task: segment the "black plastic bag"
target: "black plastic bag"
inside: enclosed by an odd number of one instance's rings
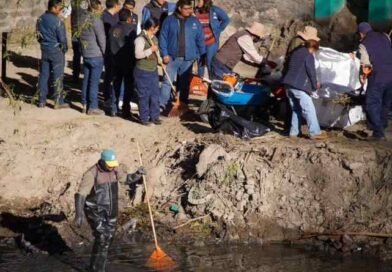
[[[219,103],[216,103],[213,111],[210,112],[209,117],[209,122],[212,128],[226,134],[231,134],[236,136],[242,139],[249,139],[262,136],[269,132],[270,130],[269,128],[261,124],[247,120],[234,114],[232,111],[225,106]]]

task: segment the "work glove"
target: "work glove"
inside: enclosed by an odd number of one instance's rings
[[[78,193],[76,193],[75,196],[75,217],[74,222],[77,227],[81,227],[81,226],[83,222],[84,213],[85,197],[82,195]]]
[[[142,180],[143,175],[147,175],[145,174],[147,173],[144,167],[139,167],[137,171],[135,173],[129,174],[127,176],[126,184],[131,185],[131,184],[141,182]]]
[[[137,174],[142,175],[147,175],[147,173],[146,169],[142,166],[138,168],[136,172]]]

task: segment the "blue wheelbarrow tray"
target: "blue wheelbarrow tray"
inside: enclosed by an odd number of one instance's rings
[[[229,95],[229,97],[227,93],[223,93],[215,92],[217,99],[217,101],[225,105],[232,106],[259,106],[264,104],[270,99],[271,89],[267,86],[252,84],[244,84],[237,90],[236,90]]]

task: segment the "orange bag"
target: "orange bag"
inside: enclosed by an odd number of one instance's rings
[[[190,94],[198,96],[207,96],[208,91],[208,87],[199,76],[193,75],[190,85]]]
[[[238,79],[239,80],[237,76],[233,75],[230,75],[228,74],[223,76],[223,81],[224,81],[228,83],[233,87],[236,87],[234,86],[238,83]]]

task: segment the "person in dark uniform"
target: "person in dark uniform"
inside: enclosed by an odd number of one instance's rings
[[[176,3],[170,3],[165,0],[152,0],[147,4],[145,5],[142,11],[142,25],[144,25],[147,20],[151,17],[159,21],[161,26],[166,17],[175,11],[176,7]]]
[[[139,22],[138,17],[138,15],[134,12],[135,6],[136,5],[135,0],[125,0],[125,1],[123,5],[123,9],[126,9],[130,11],[131,13],[131,25],[135,26],[137,28]]]
[[[116,25],[119,21],[118,14],[122,7],[119,0],[106,0],[106,8],[103,13],[102,18],[104,24],[105,32],[107,40],[107,44],[109,44],[109,33],[110,29]],[[104,84],[104,98],[106,103],[112,102],[115,96],[113,85],[113,79],[112,58],[110,50],[110,46],[107,46],[105,54],[104,63],[105,67]],[[115,116],[116,112],[109,111],[109,116]]]
[[[358,32],[361,39],[359,47],[360,60],[363,72],[370,69],[371,73],[367,77],[368,86],[366,92],[366,110],[369,128],[373,131],[373,136],[368,140],[379,141],[386,141],[385,129],[388,127],[388,114],[392,104],[392,78],[391,74],[392,68],[392,45],[390,37],[385,33],[374,31],[370,24],[365,22],[363,22],[358,25]]]
[[[131,115],[130,110],[130,103],[133,90],[133,67],[135,62],[134,49],[134,41],[136,37],[137,25],[132,24],[132,19],[131,12],[127,9],[122,9],[119,13],[119,23],[109,31],[109,38],[113,67],[113,85],[115,92],[115,97],[112,98],[111,111],[117,113],[119,109],[119,103],[121,95],[121,90],[122,84],[124,81],[124,102],[122,111],[124,117],[128,117]]]
[[[79,80],[81,69],[81,65],[82,55],[81,50],[82,50],[80,41],[81,23],[82,19],[87,12],[88,4],[87,0],[72,0],[71,3],[72,10],[71,15],[71,20],[72,42],[73,57],[72,64],[72,74],[73,80],[76,84]]]
[[[110,149],[106,149],[101,154],[101,159],[84,174],[77,193],[75,195],[75,224],[78,228],[82,225],[85,213],[87,220],[93,231],[93,235],[95,238],[90,261],[90,270],[95,272],[97,271],[102,272],[106,271],[106,267],[108,251],[114,237],[116,230],[118,211],[119,173],[117,169],[119,165],[115,152]],[[140,167],[134,174],[128,174],[126,179],[125,184],[131,186],[140,181],[145,173],[144,168]]]

